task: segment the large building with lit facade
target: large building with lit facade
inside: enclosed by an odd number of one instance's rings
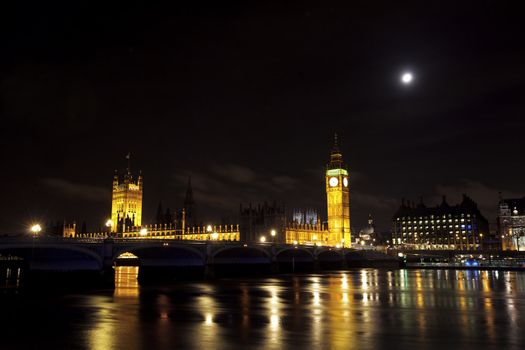
[[[497,222],[498,228],[498,232],[501,238],[502,248],[504,250],[518,250],[522,251],[525,250],[525,196],[524,198],[512,199],[500,199]]]
[[[351,247],[351,241],[350,214],[349,193],[349,173],[343,161],[343,157],[338,140],[337,135],[335,135],[334,144],[330,156],[330,161],[326,167],[325,176],[325,184],[328,224],[324,225],[318,220],[315,225],[310,223],[300,224],[292,223],[286,227],[285,238],[285,242],[289,244],[302,244],[321,245]]]
[[[394,215],[392,222],[392,243],[397,248],[439,250],[478,250],[482,248],[484,235],[486,238],[489,232],[488,222],[482,215],[474,201],[465,194],[461,203],[453,206],[448,205],[444,196],[441,205],[433,207],[424,206],[422,199],[418,205],[403,200],[401,205]]]
[[[147,225],[142,224],[142,206],[143,182],[142,175],[138,175],[136,181],[128,169],[121,179],[116,172],[113,181],[111,218],[107,222],[107,231],[79,234],[68,232],[66,237],[84,237],[88,238],[103,237],[110,235],[126,238],[174,239],[189,240],[215,240],[257,242],[274,242],[292,244],[351,247],[349,191],[349,173],[344,163],[338,140],[336,135],[325,174],[325,184],[328,222],[324,224],[317,213],[311,210],[294,212],[293,220],[287,222],[285,207],[277,204],[240,207],[240,224],[230,225],[207,225],[197,224],[191,187],[191,181],[189,181],[184,206],[180,214],[180,220]]]
[[[141,173],[138,175],[136,181],[128,168],[125,174],[120,178],[116,170],[113,178],[112,195],[111,220],[107,222],[107,226],[110,228],[111,232],[123,232],[132,227],[141,226],[142,222],[142,208],[143,186],[143,181]]]

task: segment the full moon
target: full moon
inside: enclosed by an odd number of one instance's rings
[[[408,72],[406,72],[402,74],[401,79],[402,83],[406,85],[410,84],[412,82],[413,78],[413,77],[412,73]]]

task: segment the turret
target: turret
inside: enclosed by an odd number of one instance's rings
[[[119,178],[118,173],[116,170],[113,177],[112,199],[111,218],[111,232],[122,232],[125,228],[133,226],[140,226],[142,222],[142,204],[143,182],[142,174],[140,172],[135,183],[130,170],[130,166],[129,162],[130,156],[129,154],[125,157],[128,161],[128,166],[121,180]]]
[[[338,138],[337,133],[335,133],[334,136],[334,143],[331,151],[330,158],[330,162],[327,166],[328,169],[335,169],[344,168],[342,153],[340,149],[339,139]]]

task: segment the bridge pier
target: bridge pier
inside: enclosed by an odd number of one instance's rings
[[[342,256],[341,266],[343,270],[347,270],[348,268],[348,263],[345,253],[344,255],[344,251],[343,250],[341,254]]]
[[[276,249],[275,244],[273,244],[270,251],[271,253],[271,265],[270,270],[272,274],[277,274],[280,272],[279,263],[277,259]]]
[[[314,254],[313,261],[313,272],[315,273],[319,273],[321,270],[321,268],[319,260],[317,254]]]
[[[115,270],[113,265],[109,266],[105,266],[102,268],[101,275],[101,282],[104,287],[113,288],[115,287]]]
[[[204,279],[208,280],[216,278],[215,277],[215,271],[213,257],[213,251],[212,247],[208,244],[206,245],[205,254],[204,277]]]
[[[211,280],[215,278],[215,270],[213,264],[206,264],[204,268],[204,279],[207,280]]]
[[[274,274],[278,274],[280,271],[279,264],[275,257],[272,259],[271,266],[271,273]]]
[[[101,251],[102,253],[102,262],[101,277],[101,281],[104,286],[111,287],[115,287],[115,270],[114,266],[113,253],[114,243],[112,239],[107,239],[103,242]]]

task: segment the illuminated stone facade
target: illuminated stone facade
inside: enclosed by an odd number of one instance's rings
[[[64,238],[74,238],[76,234],[76,223],[70,224],[68,224],[64,223],[62,233]]]
[[[172,239],[206,241],[210,240],[229,241],[261,242],[343,247],[350,247],[351,242],[348,171],[344,164],[336,135],[325,176],[327,201],[328,223],[323,223],[315,211],[294,212],[295,221],[286,222],[286,213],[284,205],[266,205],[240,207],[240,225],[203,226],[195,224],[194,205],[190,180],[180,221],[150,225],[142,225],[142,204],[143,182],[141,174],[136,181],[128,170],[121,181],[116,173],[113,180],[111,220],[107,231],[75,234],[74,230],[67,233],[67,237],[92,238],[119,237],[129,239]],[[298,221],[298,217],[305,218]]]
[[[136,182],[128,169],[121,181],[116,171],[113,179],[112,194],[111,225],[111,232],[122,232],[126,231],[127,227],[140,226],[142,223],[142,209],[143,183],[142,174],[138,175]]]
[[[138,227],[133,227],[121,234],[123,238],[137,238],[168,239],[184,240],[207,241],[240,241],[240,236],[239,225],[214,225],[191,227],[186,228],[185,230],[179,229],[174,225],[150,225]]]
[[[272,203],[266,203],[255,205],[250,204],[246,206],[240,205],[240,227],[242,234],[242,240],[246,242],[260,242],[262,237],[266,240],[280,243],[284,243],[286,220],[286,212],[284,204]],[[275,231],[275,236],[271,235],[272,231]]]
[[[336,135],[330,157],[330,161],[326,168],[325,177],[325,185],[327,200],[328,225],[326,226],[320,224],[314,225],[289,225],[286,229],[286,243],[291,244],[303,244],[351,247],[351,241],[350,214],[349,193],[349,174],[344,163],[338,140]]]
[[[392,242],[395,247],[399,248],[425,250],[481,250],[483,239],[489,235],[488,223],[479,210],[476,203],[464,194],[461,204],[450,206],[444,196],[442,203],[435,207],[427,207],[421,202],[418,206],[404,201],[392,219]]]
[[[525,250],[525,197],[518,199],[501,199],[500,202],[497,222],[498,226],[498,231],[501,238],[502,248],[504,250],[517,250],[521,251]]]
[[[326,185],[328,224],[329,237],[328,241],[330,245],[335,245],[338,243],[345,247],[349,247],[351,243],[350,212],[349,195],[349,175],[345,165],[344,165],[336,134],[334,145],[330,158],[330,162],[327,166],[325,178]]]
[[[285,234],[285,242],[288,244],[295,244],[312,245],[325,246],[334,245],[338,244],[329,241],[330,236],[327,225],[321,225],[320,223],[315,225],[307,224],[300,224],[292,222],[286,227]]]
[[[154,224],[141,226],[130,227],[124,232],[119,233],[119,237],[127,239],[168,239],[181,240],[204,241],[240,241],[240,234],[239,225],[228,225],[187,227],[184,231],[172,224]],[[80,233],[76,234],[75,238],[107,238],[113,235],[107,231],[98,231],[100,232]]]

